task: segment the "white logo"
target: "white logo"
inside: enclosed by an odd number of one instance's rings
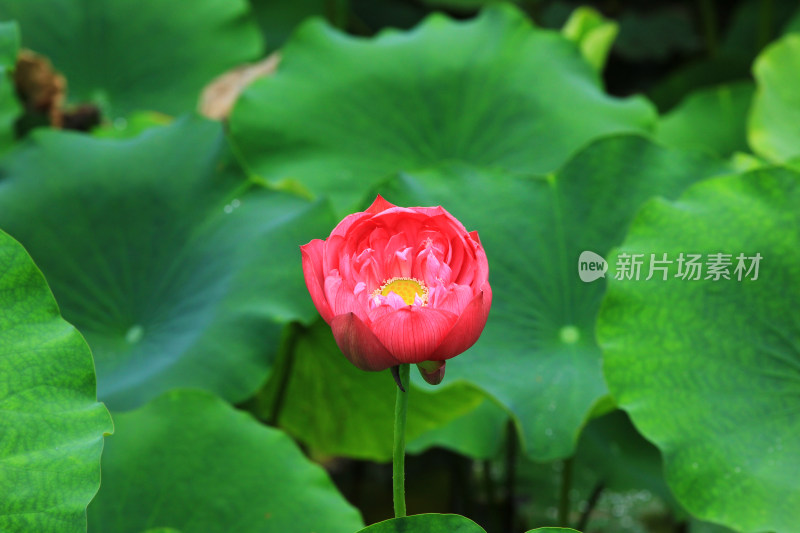
[[[604,258],[594,252],[588,251],[583,251],[580,255],[578,262],[578,271],[580,278],[583,282],[592,282],[599,278],[604,277],[606,272],[608,269],[608,265]]]

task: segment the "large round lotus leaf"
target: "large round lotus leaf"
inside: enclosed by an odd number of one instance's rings
[[[757,83],[757,89],[753,104],[749,126],[749,142],[755,152],[771,160],[786,161],[800,155],[800,93],[796,90],[800,82],[800,34],[789,34],[769,47],[759,56],[753,68]]]
[[[0,153],[5,151],[13,141],[14,135],[14,123],[19,111],[19,105],[16,99],[11,71],[13,71],[16,61],[19,42],[19,32],[17,24],[13,22],[0,23]]]
[[[660,121],[657,129],[656,138],[668,146],[687,149],[701,149],[719,155],[727,157],[738,151],[747,151],[747,118],[754,90],[752,82],[747,81],[703,89],[691,94],[678,106],[663,117]]]
[[[422,514],[387,520],[370,526],[356,533],[485,533],[484,529],[468,518],[459,515],[449,514]]]
[[[451,160],[521,172],[545,172],[553,170],[590,139],[611,132],[649,129],[655,118],[650,105],[641,99],[620,101],[603,94],[598,76],[582,57],[575,44],[557,32],[533,28],[523,14],[508,5],[486,9],[477,19],[461,23],[434,14],[411,32],[384,32],[372,39],[347,37],[318,20],[304,24],[287,44],[277,74],[254,83],[241,97],[231,117],[231,133],[254,171],[271,181],[296,180],[314,194],[329,195],[340,212],[348,211],[367,189],[396,171],[409,171]]]
[[[288,364],[286,383],[277,383],[272,379],[262,395],[271,400],[264,406],[266,413],[278,408],[276,423],[294,437],[320,453],[381,461],[391,461],[392,453],[396,385],[389,372],[365,372],[356,368],[342,355],[335,342],[328,325],[320,320],[315,326],[307,330],[297,339],[293,353],[283,364]],[[473,410],[484,400],[485,396],[472,386],[462,386],[432,391],[414,387],[410,391],[406,439],[410,441],[425,432],[433,430]],[[277,388],[286,386],[279,394]]]
[[[609,271],[608,278],[627,273],[621,254],[644,254],[642,272],[648,272],[652,257],[674,261],[648,281],[625,278],[611,281],[599,318],[598,335],[604,349],[605,373],[611,392],[642,433],[663,451],[667,481],[678,499],[693,515],[743,531],[795,531],[800,520],[800,493],[797,489],[797,474],[800,470],[800,342],[797,304],[800,300],[800,174],[786,169],[763,169],[740,175],[710,180],[692,187],[678,201],[652,200],[638,214],[622,247],[609,255],[610,264],[620,261],[620,267]],[[701,265],[701,271],[688,267],[689,254],[701,254],[693,263]]]
[[[86,531],[85,509],[97,491],[100,481],[100,457],[103,447],[103,434],[112,432],[112,423],[106,408],[96,401],[94,372],[90,350],[80,334],[59,315],[56,303],[41,273],[19,243],[0,230],[0,370],[0,495],[0,531],[35,531],[39,533],[64,533]]]
[[[442,205],[465,224],[467,229],[477,231],[486,250],[494,296],[488,323],[478,343],[466,353],[448,362],[444,384],[463,379],[488,392],[514,415],[525,447],[532,458],[541,461],[572,455],[579,431],[595,405],[607,394],[602,374],[600,351],[594,339],[594,322],[604,290],[604,281],[583,282],[578,274],[579,258],[583,250],[602,255],[623,239],[628,222],[644,201],[653,195],[677,196],[689,183],[726,170],[721,163],[700,154],[668,150],[637,136],[618,136],[598,141],[581,152],[558,172],[545,176],[521,177],[496,171],[482,171],[459,166],[399,176],[380,190],[388,200],[399,205]]]
[[[183,386],[209,389],[233,401],[243,400],[264,381],[280,337],[281,324],[292,319],[309,319],[315,314],[299,266],[299,245],[330,230],[334,223],[327,207],[257,186],[239,177],[228,166],[222,128],[218,123],[186,118],[129,140],[102,140],[81,135],[49,131],[40,132],[0,164],[0,224],[24,244],[45,273],[66,318],[84,333],[96,357],[99,396],[113,409],[130,409],[172,387]]]
[[[24,46],[50,58],[55,68],[66,75],[70,100],[74,102],[92,101],[109,107],[116,117],[140,109],[154,110],[174,114],[193,110],[203,86],[232,66],[258,58],[264,46],[257,25],[250,15],[247,0],[193,0],[176,3],[160,0],[0,0],[0,19],[17,19],[21,27]]]
[[[364,526],[358,511],[343,498],[322,468],[310,462],[290,439],[278,430],[261,425],[248,414],[237,411],[216,397],[202,391],[171,391],[137,410],[115,416],[116,434],[109,440],[102,459],[103,480],[101,489],[88,511],[90,532],[139,533],[147,529],[172,528],[183,533],[283,533],[290,532],[351,533]]]
[[[361,530],[357,533],[485,533],[484,529],[468,518],[458,515],[432,514],[420,514],[401,518],[397,518],[378,523]],[[570,533],[580,533],[572,529],[564,528],[547,528],[531,529],[528,533]]]
[[[550,527],[545,527],[543,528],[539,528],[527,531],[527,533],[570,533],[568,532],[577,533],[581,533],[576,530],[570,528]]]
[[[387,520],[370,526],[356,533],[486,533],[484,529],[470,519],[459,515],[445,514],[423,514]],[[566,528],[552,528],[548,527],[531,530],[527,533],[580,533],[575,530]]]

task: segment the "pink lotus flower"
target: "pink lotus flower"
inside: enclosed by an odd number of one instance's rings
[[[336,226],[326,241],[316,239],[301,247],[303,269],[307,286],[316,308],[331,328],[339,348],[352,363],[363,370],[379,371],[404,363],[416,363],[423,377],[431,384],[439,384],[444,377],[445,361],[465,351],[477,341],[486,323],[492,300],[486,255],[476,232],[468,232],[461,223],[442,207],[397,207],[379,196],[366,211],[349,215]]]

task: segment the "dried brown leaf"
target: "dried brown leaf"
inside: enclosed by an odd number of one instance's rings
[[[214,79],[203,91],[199,103],[199,112],[209,118],[216,120],[223,120],[227,118],[241,93],[257,79],[268,76],[275,72],[280,61],[280,56],[277,51],[258,63],[238,66]]]

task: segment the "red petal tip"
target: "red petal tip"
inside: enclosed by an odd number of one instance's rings
[[[397,206],[385,200],[381,195],[377,195],[377,196],[372,205],[364,212],[372,214],[377,214],[391,208],[397,207]]]

